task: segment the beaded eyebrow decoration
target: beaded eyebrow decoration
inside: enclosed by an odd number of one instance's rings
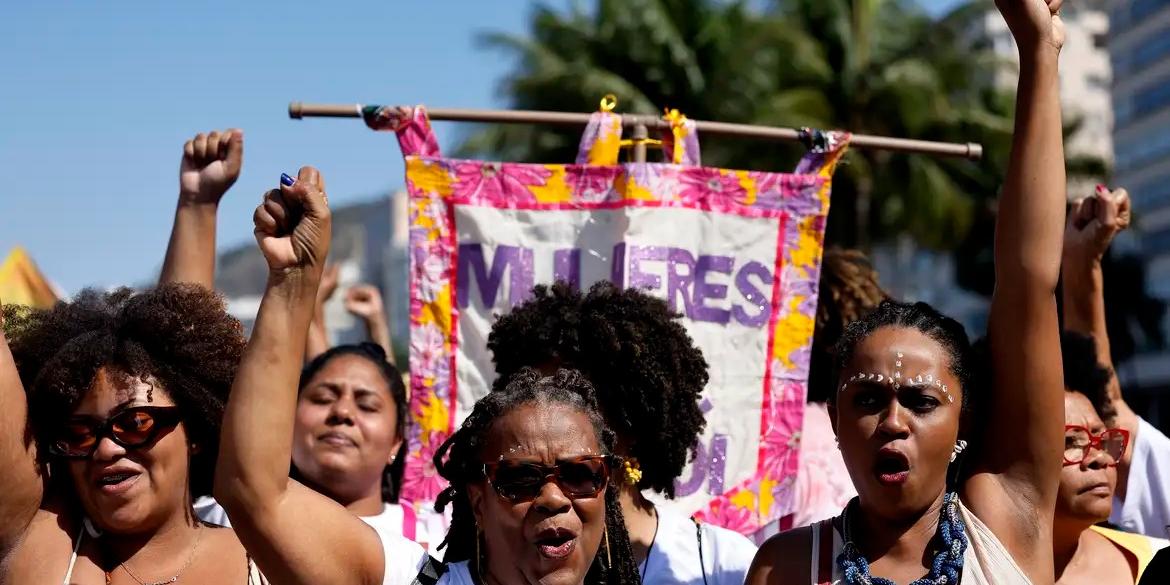
[[[941,379],[930,374],[904,377],[902,372],[904,353],[896,352],[895,371],[892,376],[880,373],[870,372],[863,372],[852,375],[840,388],[838,392],[844,392],[850,383],[861,381],[869,381],[889,384],[895,391],[905,384],[921,384],[932,385],[941,390],[951,404],[955,399],[949,392],[949,388]]]

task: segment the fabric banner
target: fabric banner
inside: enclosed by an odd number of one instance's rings
[[[444,486],[431,461],[435,450],[491,386],[495,372],[485,342],[494,319],[527,298],[534,284],[565,280],[584,290],[601,279],[646,290],[668,301],[709,361],[711,377],[701,405],[709,420],[696,457],[678,480],[676,500],[665,505],[749,535],[764,524],[791,512],[790,486],[796,467],[831,173],[849,138],[845,133],[816,134],[822,147],[811,149],[793,174],[701,168],[694,123],[672,111],[664,143],[671,163],[619,163],[621,116],[603,111],[594,114],[583,138],[577,165],[546,165],[443,159],[423,108],[370,107],[363,114],[372,129],[396,131],[405,158],[410,204],[410,360],[412,429],[402,495],[412,502],[430,502]]]

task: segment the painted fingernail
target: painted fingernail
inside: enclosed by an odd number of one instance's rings
[[[282,173],[280,180],[281,184],[287,186],[291,186],[296,182],[292,177],[285,173]]]
[[[1106,186],[1102,184],[1098,184],[1096,187],[1097,192],[1104,193],[1108,192],[1108,190]]]

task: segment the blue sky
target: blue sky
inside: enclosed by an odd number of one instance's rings
[[[478,47],[475,35],[485,31],[523,32],[532,3],[527,0],[336,1],[328,3],[258,1],[181,3],[128,0],[117,2],[64,2],[49,0],[8,5],[0,31],[0,256],[16,245],[26,246],[43,271],[70,294],[84,287],[142,283],[153,277],[163,257],[177,193],[177,173],[183,141],[198,132],[237,125],[246,131],[244,173],[220,208],[219,241],[220,249],[251,240],[251,214],[262,192],[305,163],[318,166],[326,177],[334,204],[368,198],[401,185],[402,168],[396,143],[390,135],[370,132],[357,120],[289,120],[286,111],[288,101],[387,103],[425,103],[450,107],[493,107],[503,104],[496,92],[511,63],[507,57]],[[461,130],[451,125],[436,126],[443,142],[452,144]],[[940,11],[956,0],[926,0],[927,9]]]

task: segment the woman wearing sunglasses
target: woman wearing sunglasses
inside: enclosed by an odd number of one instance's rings
[[[6,306],[4,328],[12,349],[0,336],[0,469],[0,583],[39,584],[125,585],[170,582],[243,584],[260,580],[232,530],[205,526],[192,513],[193,498],[210,492],[223,406],[243,348],[240,323],[226,314],[222,299],[199,286],[167,285],[137,294],[127,289],[109,293],[87,291],[46,311]]]
[[[560,367],[578,368],[597,389],[603,416],[617,434],[618,455],[625,460],[619,477],[622,511],[643,585],[690,583],[710,585],[741,585],[757,549],[752,541],[737,532],[693,520],[687,516],[655,505],[643,492],[648,490],[668,499],[675,497],[675,487],[707,423],[700,405],[708,376],[708,363],[667,302],[636,289],[624,289],[602,280],[584,295],[565,283],[534,287],[533,298],[500,318],[492,328],[488,343],[498,376],[493,389],[498,392],[517,371],[528,366],[551,372]]]
[[[299,373],[319,281],[329,246],[331,221],[319,172],[306,166],[295,181],[269,193],[254,215],[256,239],[270,269],[267,288],[225,414],[215,492],[244,543],[266,575],[281,584],[323,585],[439,583],[499,585],[540,581],[552,584],[625,583],[634,569],[610,483],[612,436],[608,434],[586,397],[590,393],[569,373],[545,380],[530,376],[518,381],[512,393],[481,402],[444,447],[449,456],[441,468],[451,484],[442,501],[454,504],[453,524],[447,540],[446,565],[431,563],[414,542],[392,535],[380,535],[333,500],[288,478],[295,418]]]
[[[1064,447],[1060,486],[1055,512],[1053,538],[1056,583],[1134,584],[1138,581],[1156,551],[1170,544],[1163,540],[1142,535],[1126,533],[1100,526],[1110,516],[1117,479],[1117,466],[1125,452],[1130,438],[1129,432],[1119,428],[1107,428],[1102,421],[1102,414],[1109,415],[1106,385],[1112,373],[1098,365],[1092,338],[1066,332],[1062,340],[1066,386]]]

